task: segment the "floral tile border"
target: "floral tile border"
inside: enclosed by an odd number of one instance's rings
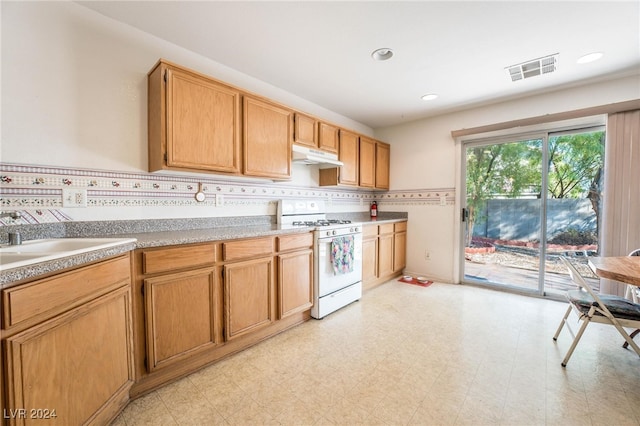
[[[71,219],[59,210],[62,206],[62,188],[85,188],[87,192],[87,208],[125,206],[146,207],[207,205],[215,206],[215,195],[223,194],[225,206],[269,205],[282,198],[330,199],[332,203],[357,207],[375,200],[382,205],[398,205],[409,204],[440,205],[443,195],[447,205],[453,204],[455,197],[454,189],[427,189],[380,192],[341,188],[305,187],[291,185],[284,182],[245,182],[227,179],[223,176],[183,176],[149,173],[127,173],[111,171],[0,163],[0,208],[23,209],[39,212],[31,215],[34,220],[58,221]],[[206,196],[205,202],[197,202],[194,197],[200,185]],[[6,220],[0,220],[0,224],[6,224]]]

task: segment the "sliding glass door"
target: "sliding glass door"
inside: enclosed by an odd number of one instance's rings
[[[484,140],[465,142],[463,152],[463,179],[466,195],[461,217],[464,255],[461,269],[463,282],[501,287],[520,292],[537,294],[560,293],[568,289],[569,281],[557,255],[564,254],[586,260],[588,255],[597,252],[600,193],[604,146],[604,129],[586,129],[564,133],[545,133],[526,135],[516,138]]]

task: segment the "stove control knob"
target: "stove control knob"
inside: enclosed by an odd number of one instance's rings
[[[336,231],[334,229],[332,232],[332,235],[336,236],[334,235],[336,235]]]
[[[330,236],[331,234],[330,230],[329,232],[328,230],[326,233],[327,236]]]
[[[355,227],[354,230],[355,232],[359,232],[360,231],[358,227]]]

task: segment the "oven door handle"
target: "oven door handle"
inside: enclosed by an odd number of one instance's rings
[[[350,290],[350,286],[345,288],[344,288],[334,292],[326,296],[332,297],[335,297],[340,295]]]

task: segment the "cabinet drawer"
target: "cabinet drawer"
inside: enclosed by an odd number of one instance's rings
[[[389,223],[387,224],[383,224],[379,225],[379,235],[387,234],[395,232],[394,231],[394,225],[393,223]]]
[[[43,320],[77,305],[117,287],[130,284],[130,259],[128,255],[57,275],[53,277],[36,281],[31,283],[4,290],[2,294],[4,312],[3,319],[5,328],[16,325],[21,322],[38,316]]]
[[[269,237],[267,238],[261,238],[235,241],[223,243],[223,261],[242,259],[263,255],[269,255],[273,253],[274,249],[273,238]]]
[[[399,222],[394,224],[394,231],[397,232],[402,232],[406,231],[407,227],[407,222]]]
[[[363,229],[363,238],[373,237],[377,237],[378,233],[378,225],[365,225],[367,226],[363,226],[362,231]]]
[[[142,256],[143,274],[149,274],[167,271],[201,266],[214,263],[215,259],[215,245],[211,244],[206,245],[184,246],[143,252]]]
[[[284,251],[296,249],[307,248],[311,247],[313,244],[313,236],[310,232],[305,234],[301,234],[289,235],[281,236],[277,237],[277,251]]]

